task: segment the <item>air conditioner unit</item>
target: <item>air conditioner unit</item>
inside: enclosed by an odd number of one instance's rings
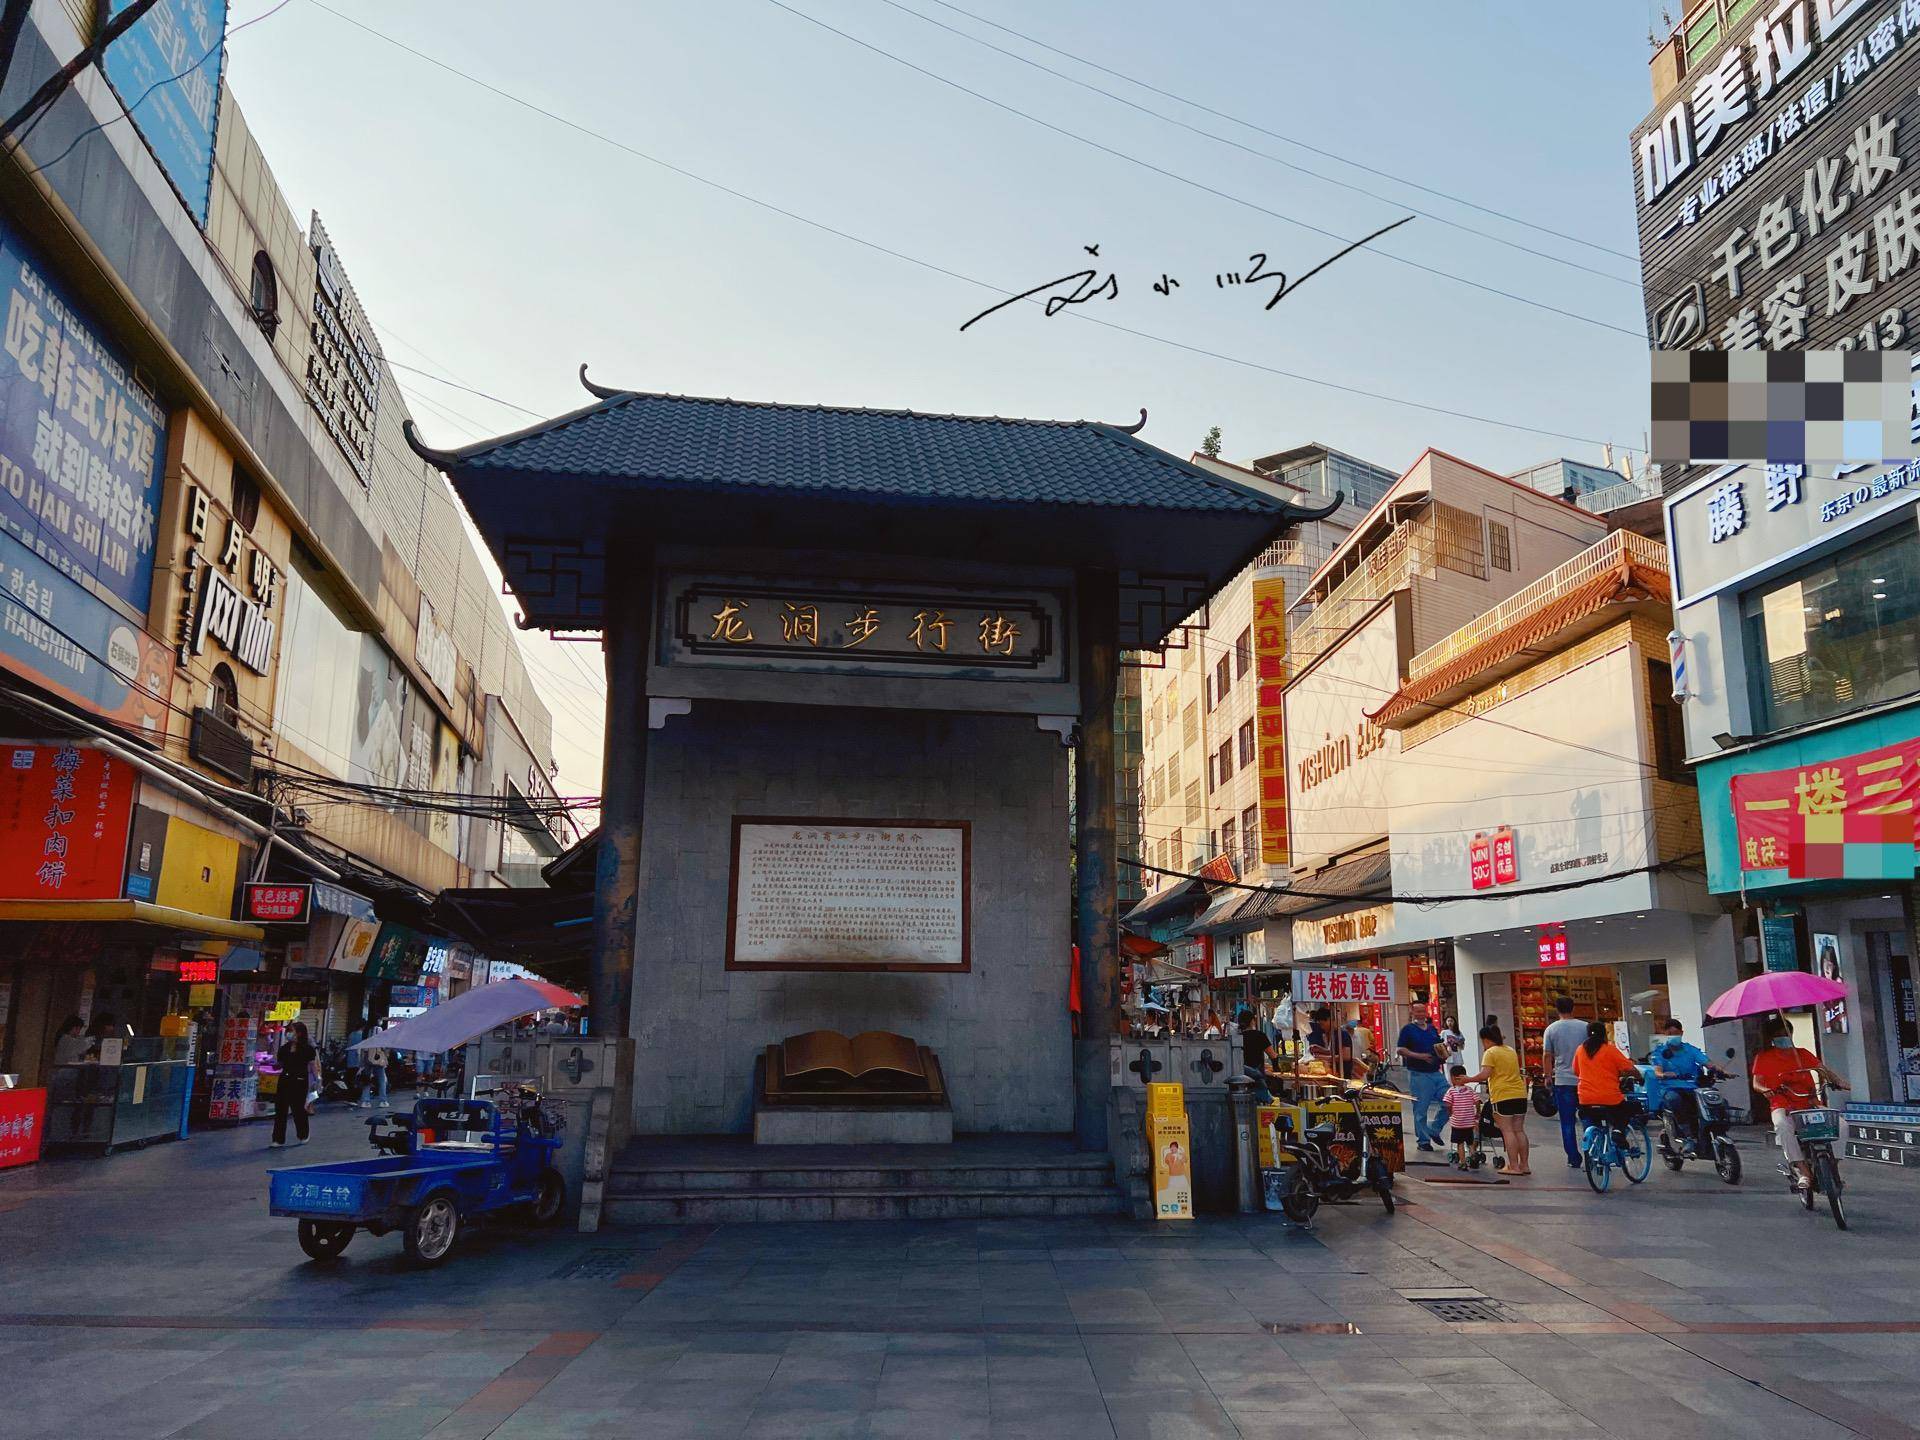
[[[255,746],[244,732],[209,708],[201,707],[194,712],[190,737],[190,754],[192,758],[243,786],[251,785],[254,769]]]

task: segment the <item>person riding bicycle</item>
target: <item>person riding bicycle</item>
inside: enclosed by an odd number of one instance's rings
[[[1769,1047],[1754,1058],[1749,1069],[1753,1085],[1769,1102],[1776,1138],[1799,1183],[1811,1185],[1812,1175],[1790,1117],[1793,1112],[1819,1108],[1822,1103],[1815,1082],[1816,1076],[1831,1087],[1849,1091],[1850,1086],[1844,1077],[1822,1063],[1817,1056],[1795,1044],[1785,1018],[1777,1015],[1767,1021],[1763,1031]]]
[[[1624,1152],[1628,1145],[1625,1127],[1630,1111],[1621,1083],[1623,1076],[1637,1076],[1637,1071],[1630,1060],[1610,1040],[1607,1025],[1599,1020],[1588,1023],[1586,1039],[1574,1054],[1573,1068],[1577,1079],[1578,1100],[1583,1119],[1592,1124],[1608,1126],[1616,1149]]]
[[[1651,1057],[1655,1074],[1661,1080],[1664,1093],[1662,1106],[1672,1117],[1683,1140],[1683,1154],[1694,1155],[1700,1128],[1700,1111],[1696,1090],[1702,1076],[1712,1069],[1709,1057],[1703,1050],[1684,1039],[1684,1024],[1676,1017],[1662,1023],[1663,1038],[1654,1043]]]

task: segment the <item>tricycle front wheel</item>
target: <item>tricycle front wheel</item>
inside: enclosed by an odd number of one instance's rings
[[[302,1220],[298,1221],[298,1241],[303,1251],[315,1261],[329,1261],[337,1258],[344,1252],[354,1233],[355,1226],[349,1223]]]
[[[566,1195],[565,1180],[556,1169],[548,1168],[540,1176],[535,1199],[528,1205],[528,1215],[535,1225],[549,1225],[557,1222],[565,1205]]]
[[[452,1195],[443,1191],[429,1196],[407,1216],[403,1230],[403,1243],[407,1258],[417,1264],[428,1266],[437,1265],[451,1253],[461,1226],[459,1210]]]

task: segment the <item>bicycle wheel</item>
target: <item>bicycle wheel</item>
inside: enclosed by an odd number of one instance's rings
[[[1795,1171],[1792,1182],[1800,1200],[1806,1210],[1810,1211],[1814,1209],[1816,1201],[1816,1185],[1815,1180],[1801,1181]]]
[[[1818,1180],[1820,1189],[1826,1196],[1832,1216],[1838,1228],[1844,1230],[1848,1228],[1841,1197],[1842,1185],[1838,1171],[1837,1163],[1831,1153],[1823,1151],[1813,1159],[1814,1173]]]
[[[1652,1147],[1644,1119],[1628,1125],[1626,1132],[1627,1147],[1621,1158],[1621,1167],[1630,1183],[1639,1184],[1649,1177],[1652,1164]]]
[[[1585,1153],[1585,1173],[1588,1184],[1597,1193],[1603,1193],[1609,1188],[1611,1175],[1610,1146],[1605,1136],[1601,1135],[1590,1142]]]

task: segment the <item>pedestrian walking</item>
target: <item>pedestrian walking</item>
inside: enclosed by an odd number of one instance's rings
[[[1375,1058],[1375,1039],[1370,1028],[1356,1017],[1346,1023],[1350,1046],[1349,1069],[1352,1078],[1365,1081]]]
[[[375,1101],[381,1104],[387,1103],[389,1094],[388,1069],[392,1052],[381,1046],[365,1046],[359,1051],[369,1084],[369,1089]]]
[[[1461,1053],[1465,1046],[1464,1035],[1459,1032],[1455,1018],[1448,1016],[1443,1019],[1440,1027],[1442,1038],[1452,1053]]]
[[[1450,1123],[1450,1137],[1455,1149],[1454,1162],[1457,1168],[1464,1170],[1472,1168],[1472,1156],[1478,1133],[1480,1096],[1470,1083],[1464,1066],[1455,1063],[1449,1070],[1450,1087],[1444,1093],[1443,1101]]]
[[[1551,1072],[1550,1079],[1567,1165],[1577,1169],[1583,1164],[1578,1139],[1578,1079],[1574,1067],[1574,1057],[1586,1038],[1587,1024],[1572,1017],[1574,1002],[1565,995],[1555,998],[1554,1007],[1559,1017],[1547,1026],[1543,1035],[1543,1056]]]
[[[310,1088],[315,1084],[318,1055],[304,1022],[295,1021],[289,1027],[287,1037],[277,1049],[275,1058],[280,1072],[275,1089],[273,1130],[269,1148],[285,1146],[288,1115],[292,1115],[297,1139],[292,1143],[300,1145],[308,1144],[310,1124],[308,1102]]]
[[[1487,1025],[1478,1032],[1482,1047],[1482,1069],[1467,1079],[1469,1083],[1485,1083],[1505,1152],[1507,1175],[1523,1177],[1530,1174],[1530,1145],[1524,1129],[1527,1104],[1527,1085],[1518,1054],[1504,1043],[1503,1034],[1497,1026]]]
[[[1446,1044],[1429,1016],[1417,1015],[1398,1032],[1397,1053],[1408,1072],[1410,1089],[1413,1096],[1413,1115],[1417,1147],[1421,1151],[1430,1152],[1441,1135],[1440,1125],[1433,1118],[1435,1109],[1441,1105],[1448,1084],[1443,1065],[1448,1053]]]

